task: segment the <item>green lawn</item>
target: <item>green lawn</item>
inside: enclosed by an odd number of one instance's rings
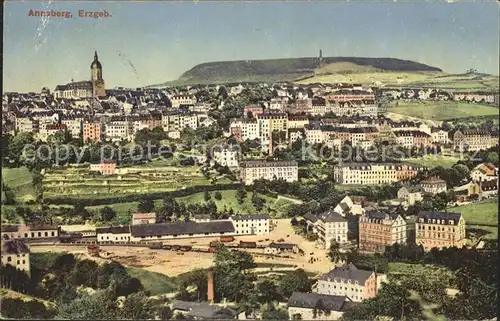
[[[391,276],[407,276],[421,278],[437,279],[442,280],[448,285],[452,284],[454,280],[454,273],[446,268],[434,265],[415,264],[409,263],[389,262],[389,270],[388,274]]]
[[[7,187],[13,191],[16,200],[20,202],[25,202],[31,200],[35,200],[35,190],[32,184],[32,177],[30,171],[25,167],[21,167],[19,168],[2,168],[2,181]]]
[[[477,103],[470,103],[454,101],[411,101],[409,102],[399,101],[387,109],[390,112],[424,119],[435,120],[441,120],[457,118],[461,118],[475,116],[481,116],[498,115],[499,111],[499,108]]]
[[[226,190],[220,192],[222,196],[222,200],[216,200],[214,196],[216,192],[210,192],[211,198],[216,204],[219,211],[223,210],[225,206],[227,210],[233,209],[234,212],[242,214],[250,214],[257,213],[251,201],[252,193],[247,193],[247,196],[242,204],[239,204],[236,198],[236,190]],[[264,207],[269,209],[270,214],[276,217],[286,212],[287,208],[295,202],[283,198],[279,199],[270,197],[265,195],[258,195],[266,201]],[[177,201],[190,204],[201,203],[206,203],[204,199],[204,192],[197,193],[184,197],[176,198]]]
[[[140,280],[146,291],[149,291],[151,295],[155,295],[172,292],[177,290],[178,286],[176,278],[171,278],[165,275],[159,273],[148,271],[140,268],[130,267],[126,267],[127,271],[131,276],[136,278]]]
[[[433,168],[436,167],[441,166],[445,168],[450,168],[454,165],[459,161],[459,158],[455,157],[446,156],[440,155],[428,155],[423,157],[417,158],[412,158],[404,159],[403,161],[411,163],[414,163],[425,166],[429,168]]]
[[[479,224],[498,224],[498,199],[493,199],[480,202],[447,209],[451,212],[458,212],[462,214],[467,224],[472,224],[470,225]]]
[[[472,239],[476,239],[480,237],[483,239],[490,240],[497,240],[498,238],[498,227],[492,227],[476,225],[466,225],[466,230],[468,234],[468,238]]]

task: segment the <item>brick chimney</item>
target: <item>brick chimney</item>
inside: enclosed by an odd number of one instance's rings
[[[213,304],[214,302],[214,288],[213,271],[211,270],[209,270],[207,276],[208,285],[207,288],[207,298],[209,302],[209,303]]]

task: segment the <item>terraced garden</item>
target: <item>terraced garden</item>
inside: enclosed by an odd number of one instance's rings
[[[91,172],[87,169],[77,168],[70,168],[51,170],[45,173],[43,181],[45,199],[53,197],[84,198],[100,199],[121,196],[173,191],[191,186],[199,186],[212,185],[212,181],[205,178],[198,167],[194,166],[185,168],[171,167],[159,167],[151,168],[133,167],[118,169],[116,174],[105,176]],[[215,184],[220,184],[231,183],[229,179],[218,179]]]

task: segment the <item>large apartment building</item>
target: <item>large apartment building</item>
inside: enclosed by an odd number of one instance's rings
[[[402,163],[346,163],[334,167],[334,181],[340,184],[359,184],[363,185],[382,184],[400,181],[414,177],[417,173],[425,168],[424,166]]]
[[[487,132],[483,131],[471,130],[459,130],[454,133],[453,138],[453,143],[454,149],[473,151],[481,150],[481,149],[485,150],[491,147],[491,134]]]
[[[421,211],[417,216],[415,225],[416,237],[416,245],[422,245],[426,251],[435,248],[453,247],[454,246],[461,248],[465,243],[466,239],[465,226],[465,221],[460,213],[433,212],[427,211]]]
[[[23,271],[30,275],[30,252],[29,248],[26,243],[22,240],[18,239],[14,239],[10,240],[2,240],[1,245],[1,263],[5,266],[9,265],[21,271]]]
[[[396,243],[405,244],[407,239],[406,230],[406,222],[399,214],[391,214],[376,212],[368,212],[359,217],[359,245],[360,249],[368,251],[383,252],[386,246],[390,246]]]
[[[243,161],[239,163],[240,171],[240,180],[246,185],[251,185],[256,180],[262,179],[271,180],[277,180],[282,179],[289,182],[298,181],[298,164],[294,161],[275,161],[253,160],[251,161]]]
[[[308,225],[312,226],[312,231],[318,235],[318,239],[317,244],[323,248],[328,249],[332,243],[334,241],[340,244],[345,244],[348,240],[348,221],[340,214],[336,212],[332,211],[328,211],[319,215],[315,215],[309,214],[305,217],[308,222]]]
[[[86,143],[92,141],[96,142],[100,142],[102,138],[102,124],[98,121],[94,121],[96,122],[84,122],[83,125],[83,142]]]
[[[164,132],[182,131],[183,129],[188,127],[195,130],[198,126],[198,118],[196,114],[185,112],[181,112],[176,111],[172,112],[166,113],[162,115],[161,122]]]
[[[350,263],[343,266],[337,267],[326,274],[319,277],[318,281],[313,287],[312,292],[327,295],[345,296],[354,302],[358,302],[375,297],[381,284],[377,278],[380,277],[373,271],[362,270],[357,268],[354,264]]]

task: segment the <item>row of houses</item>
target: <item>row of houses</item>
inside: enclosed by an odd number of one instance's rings
[[[95,117],[91,119],[87,117],[80,116],[60,117],[57,113],[53,113],[51,117],[39,117],[31,115],[24,117],[16,117],[15,124],[16,133],[25,132],[34,133],[39,140],[46,141],[49,136],[62,131],[68,131],[72,137],[82,137],[84,142],[108,140],[112,141],[131,140],[137,132],[143,129],[153,129],[158,127],[163,129],[171,138],[179,138],[181,131],[185,128],[197,129],[200,126],[207,126],[214,122],[204,113],[193,112],[187,111],[176,110],[156,115],[108,116],[99,118]]]
[[[419,171],[424,171],[426,167],[418,164],[400,163],[345,163],[334,166],[333,172],[334,181],[339,184],[351,184],[364,185],[385,184],[409,179],[415,177]]]
[[[308,214],[304,216],[309,230],[318,235],[318,245],[327,249],[334,242],[341,244],[349,243],[348,234],[353,232],[358,240],[358,245],[361,250],[373,252],[383,252],[386,246],[390,246],[396,243],[401,244],[413,244],[422,245],[426,251],[434,247],[438,248],[455,246],[459,248],[466,244],[465,227],[465,221],[460,213],[449,213],[433,211],[421,211],[415,216],[404,217],[399,214],[380,211],[368,211],[362,210],[361,214],[356,215],[358,224],[354,225],[349,224],[349,220],[336,211],[330,211],[317,215]]]

